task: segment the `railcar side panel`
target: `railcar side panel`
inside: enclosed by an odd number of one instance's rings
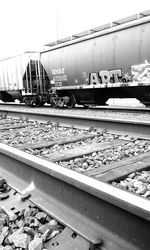
[[[0,91],[7,91],[18,90],[22,90],[23,88],[23,76],[27,67],[28,59],[27,55],[26,54],[23,56],[19,56],[6,59],[0,61]]]

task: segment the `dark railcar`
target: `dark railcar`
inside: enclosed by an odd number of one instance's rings
[[[50,80],[53,91],[56,91],[58,103],[58,107],[66,103],[68,107],[72,107],[75,103],[84,105],[95,104],[93,105],[104,104],[110,98],[136,98],[145,104],[150,104],[150,51],[149,47],[150,43],[150,11],[145,11],[145,12],[111,23],[71,37],[71,41],[67,38],[57,42],[57,45],[49,44],[50,49],[41,53],[41,62]],[[88,32],[92,34],[87,35]],[[56,105],[56,99],[54,101]]]

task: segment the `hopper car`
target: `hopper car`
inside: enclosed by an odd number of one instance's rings
[[[41,94],[44,101],[44,96],[46,96],[48,92],[49,82],[47,78],[46,73],[42,66],[40,62],[40,54],[36,52],[26,52],[24,54],[4,59],[0,61],[0,99],[4,102],[14,102],[17,98],[20,102],[24,102],[27,106],[31,106],[35,103],[37,105],[42,105],[42,100],[39,98]]]
[[[12,67],[15,77],[13,82],[9,77],[10,69],[6,70],[5,67],[0,65],[0,98],[4,101],[10,101],[18,99],[30,106],[34,104],[38,106],[48,103],[55,107],[61,107],[66,106],[71,109],[77,104],[87,107],[90,105],[105,105],[108,98],[135,98],[145,105],[150,105],[150,14],[150,9],[138,14],[106,24],[60,40],[53,43],[47,44],[48,49],[40,53],[25,53],[25,59],[16,59],[16,70]],[[5,60],[1,62],[7,65]]]

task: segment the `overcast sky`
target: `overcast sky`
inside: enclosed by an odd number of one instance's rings
[[[75,0],[0,0],[0,33],[1,31],[0,40],[0,58],[3,58],[19,54],[30,50],[39,51],[43,49],[43,45],[61,38],[101,25],[130,15],[150,9],[150,0]]]

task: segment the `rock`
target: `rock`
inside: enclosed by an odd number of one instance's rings
[[[48,215],[47,216],[47,222],[49,222],[54,219]]]
[[[103,163],[105,165],[107,160],[105,159],[103,159],[102,161],[102,165]]]
[[[55,219],[51,219],[53,220],[50,220],[49,224],[51,227],[52,228],[56,228],[58,224],[56,220]]]
[[[146,177],[144,178],[149,178],[150,176],[150,171],[142,171],[142,176]]]
[[[5,218],[3,217],[4,218],[0,217],[0,226],[5,224]]]
[[[9,233],[9,227],[4,226],[0,234],[0,246],[2,244],[5,238]]]
[[[45,242],[51,239],[58,234],[59,234],[59,231],[58,230],[54,230],[51,234],[51,232],[52,231],[48,230],[42,235],[41,239],[42,237],[43,242]]]
[[[149,190],[147,191],[146,192],[143,196],[146,197],[150,197],[150,191]]]
[[[42,250],[43,246],[43,243],[42,238],[37,238],[39,237],[36,238],[29,243],[28,249],[31,250]]]
[[[93,161],[89,159],[87,159],[87,163],[90,165],[93,165]],[[97,156],[97,161],[99,158],[99,156]]]
[[[24,226],[29,227],[38,227],[40,223],[36,218],[32,216],[29,216],[25,218],[24,221]]]
[[[16,224],[17,227],[20,228],[24,226],[24,224],[23,220],[19,220],[21,221],[17,221]]]
[[[138,180],[143,182],[144,183],[148,183],[148,181],[145,176],[140,175],[138,178]]]
[[[30,224],[30,227],[35,229],[36,228],[37,228],[42,224],[35,218],[34,222]]]
[[[39,211],[40,210],[36,207],[31,207],[30,210],[30,216],[35,216]]]
[[[136,194],[143,195],[141,194],[145,194],[146,190],[147,190],[145,185],[141,184],[136,191]]]
[[[6,183],[5,179],[1,177],[0,178],[0,188],[2,188],[4,183]]]
[[[13,250],[13,248],[9,245],[4,246],[6,247],[1,247],[0,245],[0,250]]]
[[[24,217],[32,216],[31,215],[31,209],[28,207],[27,207],[24,212]]]
[[[6,246],[7,246],[11,243],[10,242],[8,239],[9,235],[5,237],[3,244]]]
[[[128,177],[132,179],[133,178],[134,178],[136,174],[135,173],[131,173]]]
[[[133,181],[133,179],[128,177],[124,180],[128,182],[128,183],[132,183]]]
[[[24,232],[25,232],[32,237],[36,236],[35,235],[35,232],[32,228],[28,227],[24,227]]]
[[[5,192],[9,192],[11,189],[7,184],[5,181],[2,187]]]
[[[88,167],[88,163],[86,162],[85,161],[82,165],[83,169],[87,169]]]
[[[7,214],[9,218],[9,221],[15,221],[17,219],[17,215],[5,206],[3,206],[3,208],[5,212],[5,214]]]
[[[3,207],[5,211],[9,218],[9,222],[10,220],[11,222],[16,220],[17,219],[17,215],[13,212],[8,209],[7,207]]]
[[[9,218],[7,214],[3,208],[0,208],[0,226],[4,226],[4,225],[9,223]]]
[[[11,221],[15,221],[17,219],[17,215],[15,213],[11,212],[7,215],[9,215],[9,220]]]
[[[25,209],[24,209],[20,210],[20,211],[18,215],[18,219],[19,218],[25,217],[24,216]]]
[[[45,223],[47,216],[47,214],[43,212],[38,212],[35,216],[36,219],[37,217],[38,221],[40,221],[42,224]]]
[[[23,227],[21,227],[21,228],[17,230],[13,233],[10,235],[9,235],[8,239],[10,243],[13,243],[13,240],[15,236],[23,233],[24,231]]]
[[[135,189],[130,185],[128,187],[128,191],[133,192],[135,193]]]
[[[150,184],[147,185],[147,190],[150,191]]]
[[[53,218],[52,220],[49,221],[51,222],[49,222],[44,225],[40,226],[38,230],[40,230],[38,231],[44,234],[47,230],[48,230],[52,231],[51,232],[57,229],[58,224],[57,221],[56,222]]]
[[[135,180],[135,182],[133,184],[134,188],[139,188],[139,185],[140,187],[143,183],[141,181]]]
[[[50,231],[52,230],[47,229],[44,234],[43,234],[41,238],[42,238],[43,242],[45,242],[50,239],[50,236],[52,232]]]
[[[98,153],[94,152],[92,153],[92,157],[94,157],[98,155],[96,154]]]
[[[40,232],[43,234],[48,230],[50,230],[49,227],[49,223],[46,223],[46,224],[39,227],[38,230]],[[52,232],[52,231],[51,230],[51,232]]]
[[[27,234],[23,233],[22,234],[16,235],[15,235],[13,239],[13,244],[14,242],[15,247],[25,248],[26,249],[28,247],[30,240]]]
[[[49,238],[50,239],[57,235],[58,233],[59,235],[59,231],[58,230],[54,230],[51,234]]]

